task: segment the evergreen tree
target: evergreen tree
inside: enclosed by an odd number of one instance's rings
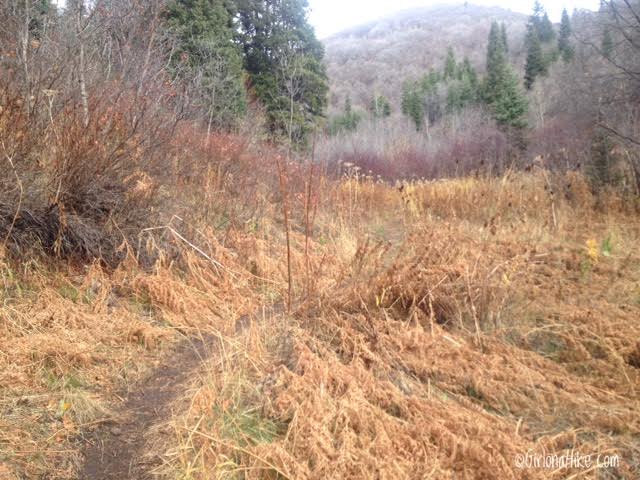
[[[432,124],[438,121],[442,115],[443,111],[443,99],[441,94],[442,86],[443,86],[441,73],[432,70],[423,77],[421,83],[420,81],[419,89],[422,99],[424,114],[429,123]]]
[[[416,130],[420,131],[424,124],[425,111],[424,100],[418,87],[418,85],[405,82],[403,89],[402,102],[402,113],[410,118],[416,126]]]
[[[493,105],[494,117],[499,125],[516,130],[521,130],[527,126],[526,115],[528,108],[528,103],[526,98],[520,90],[518,78],[510,67],[506,66],[503,74],[501,78],[499,93]]]
[[[503,48],[505,53],[508,53],[509,49],[508,44],[508,40],[507,35],[506,26],[504,22],[502,22],[500,26],[500,36]]]
[[[438,84],[441,80],[441,76],[439,72],[433,69],[431,69],[428,74],[424,75],[421,81],[421,86],[423,93],[428,94],[435,92]]]
[[[388,118],[391,114],[391,106],[387,98],[382,95],[375,95],[371,102],[370,109],[374,118]]]
[[[559,33],[558,44],[558,49],[563,59],[566,63],[570,62],[573,57],[574,53],[573,47],[571,44],[570,38],[572,31],[571,25],[570,18],[566,9],[564,9],[562,13],[561,24]]]
[[[323,117],[327,102],[328,82],[323,60],[324,49],[307,20],[308,0],[236,0],[238,13],[237,17],[240,33],[239,38],[244,50],[244,65],[253,92],[265,107],[270,133],[277,138],[290,137],[295,145],[304,145],[316,122]]]
[[[54,17],[57,9],[55,4],[52,4],[51,0],[36,0],[32,8],[29,26],[30,33],[37,39],[41,39],[45,33],[52,17]]]
[[[347,95],[344,106],[344,115],[348,117],[352,115],[352,105],[350,95]]]
[[[167,25],[176,38],[176,52],[174,58],[173,69],[176,75],[192,82],[197,82],[199,93],[198,102],[208,115],[209,127],[231,127],[245,111],[246,103],[243,75],[241,51],[234,41],[235,33],[232,20],[233,12],[229,11],[227,4],[224,0],[173,0],[168,6],[165,14]]]
[[[477,73],[466,56],[459,69],[460,73],[460,78],[456,81],[450,84],[447,93],[447,107],[448,111],[452,112],[460,110],[467,106],[476,102],[478,98],[478,90]]]
[[[541,43],[547,43],[553,41],[555,37],[555,33],[553,25],[549,18],[547,13],[545,11],[539,24],[538,32]]]
[[[501,38],[500,26],[495,20],[492,24],[489,35],[486,60],[486,68],[487,74],[483,88],[483,96],[486,103],[492,104],[498,92],[499,76],[502,75],[502,71],[506,62],[506,53],[504,47],[504,43]]]
[[[465,57],[463,61],[463,69],[464,73],[469,79],[470,84],[476,89],[478,85],[478,78],[477,73],[474,67],[472,66],[468,57]]]
[[[536,31],[540,34],[542,27],[542,23],[545,12],[544,8],[540,2],[536,0],[534,4],[532,15],[529,18],[529,24],[533,25]]]
[[[409,115],[409,107],[410,99],[412,88],[410,82],[406,81],[403,83],[403,87],[401,99],[401,111],[403,115]]]
[[[613,146],[608,133],[603,130],[598,130],[592,140],[590,162],[587,168],[587,173],[592,183],[599,188],[613,183],[612,167],[614,162],[611,153]]]
[[[610,29],[606,27],[603,32],[601,47],[602,55],[607,59],[611,59],[614,49],[614,44]]]
[[[552,41],[555,37],[555,32],[552,24],[544,8],[540,2],[536,0],[533,8],[533,12],[529,19],[529,23],[537,32],[540,42],[545,43]]]
[[[521,130],[526,127],[526,115],[528,108],[527,99],[520,90],[517,77],[507,62],[506,55],[500,33],[500,28],[495,21],[490,31],[487,52],[487,75],[483,88],[483,98],[491,110],[495,119],[500,126],[516,136],[516,141],[521,142]]]
[[[447,55],[445,63],[444,74],[443,74],[445,81],[452,79],[456,76],[456,68],[457,66],[454,51],[452,47],[448,47]]]
[[[527,27],[527,38],[526,36],[527,54],[525,68],[525,86],[527,89],[531,89],[537,77],[546,73],[546,63],[538,33],[533,23],[529,23]]]
[[[356,131],[361,120],[361,115],[353,110],[350,96],[346,97],[344,107],[343,114],[336,117],[330,122],[329,131],[330,135],[335,135],[346,132]]]

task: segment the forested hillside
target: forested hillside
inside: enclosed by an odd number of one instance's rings
[[[536,1],[528,18],[501,9],[469,6],[444,6],[414,10],[335,36],[327,41],[328,70],[331,80],[330,137],[322,146],[320,154],[331,162],[347,162],[383,178],[434,178],[485,169],[500,171],[512,164],[524,169],[536,158],[552,168],[585,170],[597,182],[611,183],[613,178],[627,177],[629,188],[638,190],[638,158],[623,147],[633,145],[636,114],[637,79],[635,74],[636,50],[632,34],[635,8],[608,2],[600,12],[564,11],[560,23],[553,25],[543,7]],[[626,175],[612,172],[627,169]]]
[[[412,9],[367,25],[360,26],[335,35],[325,40],[328,71],[331,84],[331,106],[333,110],[342,108],[345,97],[349,95],[354,104],[365,108],[374,94],[384,95],[395,103],[399,102],[403,83],[407,79],[418,78],[433,69],[438,69],[445,64],[448,49],[452,48],[459,59],[467,57],[475,68],[483,72],[485,64],[484,48],[492,21],[506,24],[511,41],[510,55],[515,64],[524,60],[524,43],[526,16],[497,7],[483,7],[470,4],[456,6],[445,5]]]

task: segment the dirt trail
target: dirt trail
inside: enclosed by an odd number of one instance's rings
[[[151,473],[163,460],[159,457],[153,458],[145,454],[147,435],[151,428],[169,420],[172,415],[172,407],[203,363],[214,356],[218,350],[220,338],[210,334],[201,334],[200,336],[187,338],[161,359],[161,363],[147,377],[131,390],[120,395],[126,400],[117,408],[118,414],[117,419],[84,435],[85,444],[83,452],[85,460],[79,479],[84,480],[148,480],[158,478]],[[237,319],[235,325],[235,331],[238,336],[246,331],[256,318],[284,313],[285,309],[283,302],[268,306],[264,306],[252,315],[245,314]]]
[[[150,428],[171,418],[171,408],[174,402],[184,390],[187,383],[197,371],[203,361],[211,357],[217,346],[217,337],[208,336],[200,339],[186,339],[175,349],[161,360],[161,364],[144,380],[126,395],[124,403],[118,408],[119,414],[115,421],[104,425],[85,436],[86,444],[84,451],[85,462],[79,478],[85,480],[126,480],[131,479],[142,480],[153,477],[150,473],[153,468],[161,463],[161,458],[149,458],[144,456],[145,450],[146,435]]]

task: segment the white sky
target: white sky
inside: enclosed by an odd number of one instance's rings
[[[311,8],[309,19],[311,24],[315,27],[317,35],[321,39],[348,28],[372,21],[384,16],[407,8],[447,3],[456,4],[464,4],[461,0],[452,1],[442,0],[308,0]],[[540,0],[553,21],[559,21],[562,9],[566,7],[570,14],[574,8],[583,8],[595,10],[599,7],[600,0]],[[535,0],[469,0],[470,4],[493,6],[498,6],[526,14],[530,13]]]

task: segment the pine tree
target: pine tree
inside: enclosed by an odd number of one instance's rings
[[[385,96],[381,95],[375,95],[371,102],[370,109],[374,118],[388,118],[391,114],[391,106],[389,102]]]
[[[602,130],[598,130],[592,140],[591,149],[590,161],[587,167],[587,173],[595,186],[600,187],[608,185],[612,183],[612,171],[613,161],[611,153],[613,146],[608,133]]]
[[[486,63],[486,67],[487,75],[484,83],[483,92],[484,101],[489,104],[493,103],[497,93],[499,78],[506,62],[506,53],[504,47],[504,43],[501,38],[500,27],[497,22],[493,22],[490,30],[487,50]]]
[[[570,40],[571,35],[572,31],[571,25],[570,18],[566,9],[563,9],[561,23],[558,41],[558,49],[563,59],[566,63],[570,62],[573,57],[574,53],[573,47]]]
[[[352,105],[350,95],[347,95],[344,106],[344,112],[345,116],[350,116],[352,113]]]
[[[352,104],[350,96],[346,97],[342,115],[333,118],[329,124],[329,135],[336,135],[347,132],[351,132],[357,130],[359,124],[362,118],[360,113],[353,110]]]
[[[441,76],[439,72],[433,69],[431,69],[428,74],[424,75],[421,81],[421,87],[424,94],[427,95],[434,92],[437,88],[438,83],[441,81]]]
[[[403,83],[403,87],[401,99],[401,111],[403,115],[409,115],[409,107],[411,92],[412,88],[410,82],[406,81]]]
[[[495,21],[490,31],[487,52],[487,75],[483,87],[483,98],[491,110],[496,121],[499,125],[515,135],[517,141],[521,143],[521,130],[526,127],[526,115],[528,108],[527,99],[520,90],[517,77],[507,62],[506,55],[500,33],[500,28]]]
[[[610,29],[606,27],[603,32],[601,47],[602,55],[607,59],[611,59],[614,49],[614,44]]]
[[[29,26],[30,33],[37,39],[41,39],[46,32],[47,26],[50,22],[51,18],[55,16],[56,10],[56,5],[52,4],[51,0],[36,0],[33,6],[33,12],[32,10]]]
[[[410,118],[415,125],[417,131],[421,130],[424,124],[425,110],[424,99],[421,93],[418,85],[407,82],[406,81],[403,87],[402,104],[402,113]]]
[[[503,48],[505,53],[509,53],[508,40],[507,35],[506,26],[504,22],[502,22],[500,26],[500,36]]]
[[[533,8],[533,12],[529,19],[529,23],[537,32],[540,42],[545,43],[552,41],[555,37],[555,32],[552,24],[544,8],[540,2],[536,0]]]
[[[447,55],[445,63],[444,74],[443,74],[445,81],[452,79],[456,76],[456,68],[457,66],[454,51],[452,47],[448,47]]]
[[[343,123],[345,130],[350,131],[356,130],[360,121],[360,115],[353,111],[352,104],[350,96],[347,96],[345,101],[343,119]]]
[[[509,127],[513,129],[520,130],[526,127],[526,114],[528,110],[528,105],[527,100],[520,90],[518,78],[510,67],[506,66],[500,85],[500,93],[493,104],[494,117],[499,125]]]
[[[469,79],[470,84],[476,89],[478,85],[478,78],[477,73],[475,69],[472,65],[468,57],[464,57],[463,64],[463,69],[464,73]]]
[[[537,77],[546,73],[546,64],[543,52],[538,33],[533,23],[530,23],[527,27],[527,35],[526,39],[527,49],[527,54],[525,68],[525,86],[528,90],[531,89]]]
[[[542,23],[545,12],[544,8],[540,2],[536,0],[534,4],[532,15],[529,18],[529,22],[536,30],[540,34],[542,27]]]
[[[549,18],[547,13],[545,11],[539,24],[538,32],[541,43],[547,43],[553,41],[555,37],[555,33],[553,25]]]
[[[477,73],[466,56],[459,68],[460,78],[456,81],[450,84],[447,93],[447,109],[451,112],[458,111],[476,102],[478,98],[478,90]]]
[[[250,81],[250,87],[266,109],[269,132],[276,138],[290,137],[295,145],[304,146],[317,121],[324,116],[324,110],[327,103],[328,83],[325,66],[323,62],[324,49],[307,20],[308,0],[236,0],[238,15],[239,39],[244,51],[244,66]]]
[[[240,48],[234,43],[235,32],[232,20],[233,12],[228,10],[227,2],[223,0],[173,0],[168,6],[165,14],[168,27],[176,38],[176,49],[175,60],[172,66],[176,76],[198,83],[200,95],[198,99],[200,105],[207,114],[209,127],[231,127],[243,114],[246,107],[246,100],[243,79],[242,60]]]

